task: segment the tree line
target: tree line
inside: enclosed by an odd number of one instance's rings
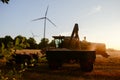
[[[19,35],[14,38],[14,39],[10,36],[1,37],[0,40],[0,48],[4,47],[4,48],[8,49],[12,48],[13,49],[40,49],[45,47],[52,46],[54,44],[52,39],[51,43],[50,41],[49,43],[49,39],[47,38],[44,39],[43,37],[40,42],[40,43],[37,44],[35,39],[31,37],[30,37],[27,39],[26,37]]]
[[[31,37],[28,38],[28,39],[24,36],[19,35],[17,36],[13,39],[11,36],[7,35],[8,36],[2,37],[0,39],[0,55],[11,54],[13,50],[15,50],[20,49],[18,50],[23,49],[42,49],[42,48],[54,46],[54,41],[53,39],[50,43],[48,38],[42,38],[40,42],[40,43],[37,44],[35,39]]]

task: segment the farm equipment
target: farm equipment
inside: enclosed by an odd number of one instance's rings
[[[101,44],[100,45],[99,47],[97,43],[96,42],[96,46],[94,42],[94,44],[95,48],[93,49],[90,48],[93,47],[93,43],[88,42],[85,40],[87,38],[84,38],[84,40],[82,41],[79,40],[78,29],[79,31],[78,24],[75,24],[74,29],[73,27],[73,31],[71,35],[72,36],[53,36],[55,43],[55,44],[54,48],[50,48],[46,50],[46,55],[48,62],[50,68],[53,69],[58,69],[60,66],[61,68],[64,63],[69,63],[71,60],[75,62],[80,64],[80,67],[82,71],[87,72],[91,72],[93,70],[93,66],[96,58],[96,54],[103,54],[105,53],[106,55],[105,45]]]
[[[55,48],[49,49],[46,51],[46,55],[48,62],[50,68],[53,69],[57,69],[62,66],[63,63],[70,62],[72,60],[76,61],[74,62],[79,62],[80,64],[81,70],[87,72],[89,72],[93,70],[93,65],[95,61],[96,56],[95,51],[96,50],[82,50],[81,43],[79,39],[78,30],[79,30],[78,28],[78,24],[75,24],[73,31],[71,35],[72,36],[53,36],[53,37],[55,40]]]

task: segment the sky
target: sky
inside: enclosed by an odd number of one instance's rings
[[[107,48],[111,48],[118,49],[120,50],[120,36],[119,38],[120,30],[120,0],[10,0],[9,4],[2,4],[4,3],[0,2],[0,37],[6,37],[4,36],[9,35],[13,38],[19,35],[21,35],[27,37],[27,38],[32,37],[39,43],[41,39],[42,37],[43,39],[44,27],[44,20],[32,21],[33,20],[39,18],[44,17],[46,12],[47,6],[49,6],[47,13],[47,18],[48,18],[57,26],[55,26],[48,21],[46,23],[46,33],[45,37],[50,39],[51,40],[53,39],[52,36],[60,36],[58,35],[70,36],[74,27],[75,23],[78,23],[79,27],[79,34],[80,40],[84,40],[83,39],[85,35],[87,39],[87,41],[92,42],[101,43],[105,43]]]

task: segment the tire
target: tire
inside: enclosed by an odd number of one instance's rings
[[[49,62],[48,65],[49,63],[49,68],[53,70],[58,69],[59,69],[60,66],[61,68],[62,64],[61,63],[55,62]]]
[[[80,64],[81,68],[81,71],[86,72],[91,72],[93,69],[93,63],[82,63]]]

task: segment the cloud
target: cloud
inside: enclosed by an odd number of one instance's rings
[[[98,5],[99,6],[94,6],[96,7],[92,8],[90,12],[88,12],[88,15],[92,15],[102,11],[102,6]]]
[[[95,6],[89,9],[89,11],[87,11],[87,13],[81,16],[81,20],[82,19],[86,18],[92,15],[94,15],[102,11],[102,6],[98,5],[96,6]]]
[[[97,12],[101,11],[102,7],[100,6],[98,6],[93,9]]]

